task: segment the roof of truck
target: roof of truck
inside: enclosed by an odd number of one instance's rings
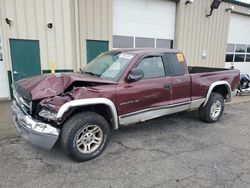
[[[112,52],[110,53],[115,52],[125,52],[134,54],[149,53],[159,53],[163,52],[170,53],[178,53],[182,52],[176,49],[172,49],[160,48],[123,48],[121,49],[115,49],[108,52]]]

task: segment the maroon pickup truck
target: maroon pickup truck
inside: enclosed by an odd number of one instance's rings
[[[218,121],[223,113],[225,100],[231,101],[231,91],[235,90],[239,83],[240,72],[236,70],[202,67],[188,67],[182,53],[176,50],[158,49],[119,49],[104,53],[85,66],[81,73],[71,73],[49,74],[21,80],[13,84],[14,101],[12,105],[15,125],[22,136],[32,144],[47,149],[51,149],[60,136],[61,145],[67,154],[74,159],[80,161],[85,161],[96,157],[101,154],[106,147],[110,139],[110,132],[117,129],[121,126],[129,125],[174,113],[197,109],[201,120],[208,123],[212,123]]]

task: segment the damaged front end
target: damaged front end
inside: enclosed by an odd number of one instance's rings
[[[40,105],[41,109],[38,113],[38,115],[48,121],[53,121],[57,123],[59,123],[57,119],[57,113],[62,105],[72,100],[69,96],[54,96],[56,97],[46,98],[44,99],[39,102],[39,107]]]
[[[22,80],[14,83],[13,86],[14,100],[12,105],[14,120],[17,129],[21,136],[34,145],[46,149],[51,149],[56,142],[58,140],[63,123],[69,118],[74,109],[69,109],[62,117],[58,118],[57,116],[60,109],[63,105],[73,100],[91,98],[96,98],[100,97],[104,90],[114,89],[116,87],[113,87],[116,82],[101,79],[93,77],[87,77],[73,73],[71,74],[44,75]]]
[[[86,98],[91,98],[100,97],[100,94],[97,89],[92,88],[88,87],[74,87],[71,91],[63,93],[61,95],[43,99],[39,103],[39,107],[40,105],[41,109],[38,113],[38,115],[48,121],[52,121],[58,124],[60,124],[65,119],[57,119],[57,114],[59,110],[64,104],[73,100],[81,99]],[[67,116],[64,117],[67,118]]]
[[[29,142],[33,145],[46,149],[51,149],[59,138],[60,130],[50,124],[35,118],[30,115],[34,112],[32,111],[34,104],[31,102],[27,102],[24,98],[17,94],[15,90],[14,91],[14,99],[12,103],[13,119],[15,125],[20,135]]]

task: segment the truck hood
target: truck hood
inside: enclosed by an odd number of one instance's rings
[[[76,73],[57,73],[55,74],[47,74],[29,78],[14,82],[13,86],[16,91],[17,92],[23,97],[27,100],[34,100],[41,99],[43,98],[56,96],[62,93],[75,82],[80,82],[82,86],[85,86],[91,84],[116,84],[117,82],[109,80],[99,78],[94,76]]]

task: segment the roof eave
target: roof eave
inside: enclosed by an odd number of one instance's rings
[[[238,1],[234,0],[224,0],[222,1],[226,2],[237,5],[243,6],[249,8],[250,8],[250,4]]]

